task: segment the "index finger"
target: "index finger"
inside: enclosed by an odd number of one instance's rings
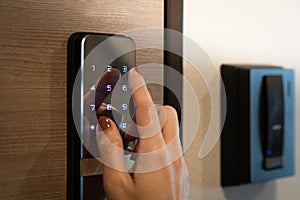
[[[148,107],[152,107],[154,104],[150,94],[149,93],[145,82],[142,76],[137,67],[135,67],[129,71],[129,85],[132,92],[132,96],[136,107],[139,108],[147,106]]]
[[[142,76],[136,67],[129,71],[129,85],[132,92],[132,97],[135,105],[136,113],[136,123],[139,136],[139,141],[135,150],[139,153],[145,153],[155,151],[160,149],[165,146],[163,137],[161,131],[160,123],[157,111],[150,94],[147,88],[144,80]]]

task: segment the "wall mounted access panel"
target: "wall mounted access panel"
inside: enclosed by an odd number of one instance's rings
[[[294,74],[293,70],[285,69],[280,67],[264,66],[228,65],[222,65],[221,72],[225,87],[227,99],[227,110],[225,124],[221,136],[221,161],[222,185],[225,186],[264,181],[294,174]]]

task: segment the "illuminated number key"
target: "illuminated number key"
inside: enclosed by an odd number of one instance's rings
[[[107,66],[107,72],[111,72],[112,70],[112,66]]]
[[[90,130],[94,130],[95,129],[95,125],[90,125]]]
[[[95,109],[95,104],[92,104],[90,105],[93,112]]]
[[[90,90],[93,91],[97,90],[96,89],[96,86],[94,85],[92,86],[91,86]]]
[[[123,91],[127,91],[128,88],[127,85],[122,85],[122,89]]]
[[[124,130],[125,129],[127,128],[127,123],[125,122],[123,122],[121,126]]]
[[[112,105],[111,104],[107,104],[106,107],[107,110],[112,110]]]
[[[123,66],[122,69],[123,73],[126,73],[128,71],[128,67],[127,66]]]
[[[108,92],[112,91],[112,85],[108,84],[106,87],[107,91]]]
[[[127,104],[122,104],[122,110],[127,110],[128,106]]]

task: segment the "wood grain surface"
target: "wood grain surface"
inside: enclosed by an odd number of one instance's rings
[[[100,1],[94,0],[63,1],[55,0],[44,1],[40,0],[11,0],[0,2],[0,146],[0,199],[5,200],[15,199],[19,200],[32,199],[66,199],[66,80],[66,70],[67,40],[72,32],[92,32],[115,33],[133,28],[150,27],[163,27],[163,0],[140,0],[136,1],[124,0],[116,1],[104,0]],[[137,53],[137,63],[162,62],[162,53],[145,50]],[[153,89],[157,99],[161,98],[161,89]],[[158,70],[152,70],[157,79],[161,74]]]

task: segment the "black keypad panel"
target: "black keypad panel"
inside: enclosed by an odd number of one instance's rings
[[[129,143],[125,140],[125,133],[134,116],[134,105],[131,99],[131,92],[129,88],[128,81],[128,74],[130,67],[126,65],[110,65],[105,67],[105,70],[97,69],[97,66],[92,66],[84,70],[91,70],[86,73],[89,77],[85,76],[85,94],[89,93],[95,97],[95,101],[89,101],[84,103],[90,103],[90,106],[85,105],[84,116],[91,116],[89,120],[90,124],[90,134],[96,134],[96,127],[98,123],[97,119],[102,116],[106,116],[113,120],[118,127],[123,140],[124,150],[131,151],[128,148]],[[95,83],[91,82],[94,80]],[[96,115],[96,118],[93,117]]]
[[[125,140],[125,135],[134,113],[134,108],[131,99],[131,93],[128,84],[128,73],[131,68],[135,66],[135,44],[132,38],[120,35],[93,33],[74,33],[70,38],[68,42],[68,198],[73,199],[90,200],[105,199],[104,188],[103,190],[101,164],[97,158],[101,158],[96,138],[96,132],[99,124],[98,120],[100,116],[106,116],[113,120],[119,129],[120,134],[123,140],[124,148],[124,159],[132,163],[131,155],[134,150],[136,142],[129,142]],[[69,124],[69,118],[73,119],[75,124]],[[73,84],[73,88],[70,88],[69,82]],[[70,114],[70,105],[72,111]]]
[[[84,42],[84,49],[83,88],[83,92],[86,96],[89,92],[95,99],[84,99],[83,113],[84,117],[87,117],[90,125],[90,131],[87,142],[85,142],[83,155],[93,154],[86,157],[96,157],[100,156],[97,150],[97,145],[95,137],[96,133],[96,128],[98,124],[98,118],[101,116],[106,116],[113,120],[117,126],[122,137],[124,146],[125,154],[133,148],[127,148],[131,145],[125,139],[125,133],[134,115],[134,106],[131,100],[131,92],[128,83],[128,71],[135,66],[135,45],[132,39],[122,36],[115,36],[112,38],[108,36],[89,35]],[[105,47],[103,52],[101,47]]]

